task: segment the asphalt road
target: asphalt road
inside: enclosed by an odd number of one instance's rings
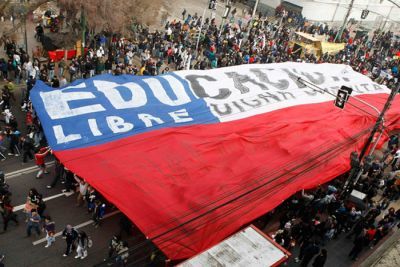
[[[0,249],[1,253],[6,255],[4,262],[6,266],[92,266],[102,261],[107,254],[107,248],[108,242],[112,235],[119,231],[118,225],[120,214],[116,212],[110,211],[112,216],[105,219],[99,228],[95,228],[90,221],[90,216],[84,207],[76,207],[76,194],[68,196],[61,193],[62,185],[60,183],[54,188],[50,189],[46,189],[46,185],[51,181],[53,168],[50,169],[50,174],[46,175],[41,179],[36,179],[35,176],[37,169],[33,168],[20,175],[9,176],[6,180],[9,185],[12,192],[12,201],[16,209],[22,208],[26,200],[26,196],[30,188],[34,187],[42,194],[44,198],[55,197],[46,201],[46,209],[45,213],[51,216],[56,224],[56,232],[62,231],[67,223],[74,226],[85,225],[78,229],[84,231],[93,239],[93,246],[89,250],[89,256],[83,260],[78,259],[74,259],[75,253],[65,258],[62,256],[65,249],[65,242],[61,237],[57,237],[55,244],[48,248],[43,248],[46,244],[45,240],[39,241],[46,236],[43,232],[39,237],[34,232],[30,238],[26,237],[26,226],[22,210],[17,211],[19,222],[19,227],[10,221],[8,231],[0,235]]]
[[[104,220],[99,228],[95,228],[91,222],[91,216],[84,207],[76,207],[76,193],[69,196],[62,194],[63,185],[59,182],[54,188],[47,190],[46,186],[51,183],[54,173],[54,166],[52,157],[47,158],[50,173],[45,175],[40,179],[35,179],[38,169],[32,160],[22,165],[22,156],[8,156],[6,152],[6,160],[0,162],[0,168],[6,175],[6,182],[10,187],[12,194],[12,203],[15,208],[19,221],[18,227],[11,221],[6,232],[0,235],[0,253],[5,255],[3,262],[7,267],[42,266],[92,266],[101,262],[107,255],[109,241],[113,235],[119,232],[119,220],[122,215],[109,207],[107,212],[112,215]],[[62,231],[67,224],[77,226],[91,237],[94,246],[89,249],[88,257],[83,260],[74,258],[75,252],[64,259],[63,255],[66,247],[65,242],[61,237],[57,237],[55,243],[49,248],[44,248],[47,241],[37,242],[46,237],[43,232],[39,237],[34,234],[29,238],[26,237],[26,230],[25,215],[22,211],[29,189],[36,188],[46,201],[46,209],[45,214],[50,215],[56,224],[56,232]],[[21,111],[19,106],[22,88],[26,85],[22,84],[15,92],[17,101],[11,103],[11,111],[16,116],[20,131],[25,135],[25,113]],[[137,230],[132,236],[123,238],[131,245],[143,239],[143,235]],[[3,222],[0,218],[0,233],[3,228]],[[0,89],[4,85],[4,81],[0,81]],[[3,128],[5,122],[0,122],[0,127]]]

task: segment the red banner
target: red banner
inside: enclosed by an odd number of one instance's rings
[[[65,54],[65,50],[57,50],[53,51],[48,51],[49,58],[56,62],[60,61],[64,58]],[[67,60],[71,60],[72,58],[76,56],[77,52],[76,49],[72,49],[74,50],[67,50]],[[86,47],[84,53],[86,54],[88,49]]]

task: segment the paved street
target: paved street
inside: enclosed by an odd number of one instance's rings
[[[45,237],[44,233],[38,237],[34,234],[29,238],[26,237],[24,215],[20,209],[17,213],[19,218],[20,225],[16,227],[12,221],[7,232],[0,236],[1,252],[6,255],[5,262],[7,266],[53,266],[56,264],[62,264],[62,266],[86,266],[96,264],[104,258],[107,252],[107,243],[109,238],[118,231],[118,227],[119,213],[113,216],[104,220],[104,224],[99,228],[95,229],[89,221],[91,219],[85,208],[75,206],[75,195],[67,197],[61,193],[62,185],[58,184],[54,189],[45,189],[46,186],[52,178],[52,174],[47,175],[39,180],[35,178],[36,169],[30,169],[24,173],[6,178],[7,181],[13,194],[12,199],[17,210],[26,200],[26,195],[30,188],[34,187],[42,194],[44,198],[55,196],[53,199],[46,201],[47,208],[46,213],[52,216],[56,224],[56,232],[62,231],[66,224],[70,224],[75,226],[86,222],[85,227],[79,228],[89,234],[92,238],[94,244],[89,252],[89,256],[84,260],[75,260],[71,254],[67,259],[62,257],[65,247],[65,243],[63,239],[57,238],[55,245],[44,249],[45,241],[40,239]],[[21,258],[21,252],[25,255]],[[52,167],[49,171],[53,171]]]

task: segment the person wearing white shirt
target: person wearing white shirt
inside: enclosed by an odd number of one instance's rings
[[[101,47],[96,51],[96,55],[98,58],[102,58],[103,57],[105,53],[103,47],[99,46]]]
[[[33,65],[31,61],[30,60],[27,62],[23,64],[25,64],[25,68],[27,76],[25,77],[29,78],[29,77],[34,75],[32,75],[33,69]]]
[[[81,206],[83,203],[84,198],[87,192],[88,186],[88,185],[84,180],[79,178],[78,176],[74,174],[74,178],[79,184],[79,193],[77,199],[77,206]]]
[[[400,149],[398,149],[395,153],[393,162],[392,164],[392,168],[393,170],[396,169],[397,162],[400,157]]]
[[[67,85],[67,81],[65,77],[66,76],[62,76],[60,80],[60,87],[65,87],[63,86]]]

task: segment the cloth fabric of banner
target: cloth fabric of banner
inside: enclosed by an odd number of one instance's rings
[[[66,167],[85,179],[125,214],[171,259],[183,259],[193,256],[219,242],[253,220],[274,208],[298,190],[313,188],[334,178],[348,170],[350,153],[361,148],[376,120],[374,110],[351,98],[342,111],[332,104],[335,97],[319,89],[306,87],[298,77],[324,88],[335,95],[342,84],[353,88],[353,94],[382,110],[390,91],[344,65],[324,64],[281,63],[264,65],[245,65],[206,71],[182,71],[156,77],[102,75],[86,80],[76,81],[67,87],[56,90],[38,82],[31,94],[32,101],[43,126],[47,138],[56,155]],[[399,127],[400,103],[396,98],[385,119],[388,132]]]
[[[48,51],[49,58],[56,62],[60,61],[64,58],[65,54],[65,50],[56,50],[52,51]],[[77,52],[75,49],[70,49],[72,50],[67,50],[67,59],[69,60],[76,56]],[[85,53],[87,52],[87,48],[85,48]]]

